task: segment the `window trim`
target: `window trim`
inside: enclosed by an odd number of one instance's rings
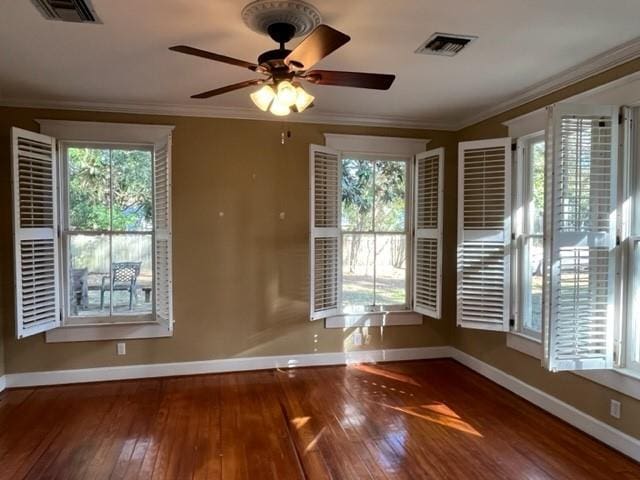
[[[160,125],[77,121],[36,119],[42,133],[56,138],[59,143],[85,143],[139,145],[145,145],[153,148],[165,144],[176,126],[170,125]],[[170,337],[174,334],[172,329],[168,329],[155,318],[151,321],[77,325],[65,325],[50,331],[46,331],[46,343],[119,339],[150,338]]]
[[[358,135],[331,133],[324,133],[326,147],[336,150],[340,153],[347,152],[367,156],[405,157],[409,159],[408,164],[412,170],[411,178],[408,187],[413,193],[413,160],[416,155],[427,150],[431,139],[417,138],[393,137],[367,135]],[[412,297],[408,296],[409,306],[407,310],[388,312],[369,312],[362,314],[355,314],[355,316],[369,319],[371,326],[419,325],[423,325],[423,314],[413,315]],[[353,314],[340,313],[325,318],[325,328],[349,328],[352,324]],[[413,237],[413,199],[409,199],[408,204],[411,209],[409,213],[411,216],[408,220],[407,235]],[[407,265],[407,269],[414,266]],[[413,270],[408,278],[413,275]]]

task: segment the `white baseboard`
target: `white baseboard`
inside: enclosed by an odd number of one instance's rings
[[[468,354],[449,346],[432,347],[290,355],[236,358],[190,362],[139,365],[39,372],[7,374],[0,378],[0,392],[5,388],[22,387],[144,378],[241,371],[314,366],[341,365],[353,363],[395,361],[446,358],[452,358],[496,383],[617,450],[640,462],[640,441],[584,413],[564,402]]]
[[[530,402],[615,449],[640,462],[640,440],[624,433],[554,397],[474,357],[454,348],[451,348],[451,357],[457,361]]]
[[[326,353],[234,358],[200,361],[93,368],[6,374],[6,385],[10,388],[116,380],[228,372],[283,368],[331,365],[342,365],[353,363],[395,361],[440,358],[450,357],[450,346],[429,347]]]

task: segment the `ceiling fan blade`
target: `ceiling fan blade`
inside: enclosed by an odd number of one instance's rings
[[[300,77],[319,85],[330,85],[383,90],[388,90],[391,86],[395,79],[395,75],[357,72],[332,71],[326,70],[311,70]]]
[[[178,45],[169,48],[170,50],[190,55],[192,55],[208,59],[233,65],[249,69],[253,71],[257,71],[258,65],[238,59],[214,53],[192,47],[182,45]]]
[[[349,36],[326,25],[321,24],[308,35],[285,59],[285,64],[295,70],[307,70],[319,61],[346,43],[350,40]]]
[[[191,98],[202,99],[211,97],[229,92],[247,87],[264,83],[267,80],[263,79],[253,79],[229,85],[194,95],[191,96]]]

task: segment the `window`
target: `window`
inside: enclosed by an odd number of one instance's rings
[[[518,154],[515,172],[515,183],[516,187],[514,208],[515,230],[516,236],[515,240],[516,276],[513,283],[515,287],[516,321],[515,330],[529,337],[540,339],[542,331],[542,314],[543,258],[543,236],[545,149],[544,136],[541,134],[519,140],[518,145]]]
[[[171,203],[170,160],[172,127],[159,126],[40,120],[43,135],[13,128],[13,164],[15,255],[17,322],[16,331],[19,338],[47,331],[47,341],[65,341],[170,336],[172,332]]]
[[[627,217],[628,231],[623,231],[622,237],[629,236],[623,243],[626,247],[628,263],[623,255],[623,263],[629,266],[627,285],[623,290],[627,294],[626,329],[621,330],[627,334],[626,349],[626,367],[640,375],[640,131],[637,127],[640,116],[640,107],[623,109],[624,123],[623,136],[625,140],[622,144],[626,151],[623,157],[627,162],[622,171],[624,196],[623,194],[622,208],[623,214]]]
[[[559,104],[549,108],[549,130],[545,133],[552,143],[546,144],[542,134],[529,135],[518,139],[518,160],[514,179],[517,187],[514,211],[518,267],[515,272],[516,331],[536,339],[540,338],[538,324],[543,328],[547,366],[553,370],[617,369],[618,372],[640,374],[640,184],[639,133],[636,126],[640,108],[618,107]],[[527,238],[538,238],[543,233],[545,250],[535,252],[535,257],[542,256],[545,274],[549,279],[545,290],[546,308],[541,317],[533,299],[540,291],[527,282],[535,280],[538,261],[527,247]],[[542,350],[510,336],[508,345],[540,358]],[[599,375],[587,377],[626,392],[627,387],[614,376]],[[544,219],[543,210],[546,205],[553,205]],[[547,188],[544,194],[540,185],[544,176]],[[546,161],[543,154],[546,146]]]
[[[341,173],[341,230],[342,252],[342,311],[355,312],[403,309],[409,309],[408,256],[411,250],[407,221],[408,193],[407,189],[408,163],[407,159],[386,159],[360,157],[352,154],[343,154]]]
[[[315,145],[310,145],[310,314],[312,320],[327,319],[326,326],[332,328],[348,326],[360,321],[372,322],[367,325],[416,324],[423,322],[420,315],[404,315],[408,311],[439,318],[442,268],[442,212],[444,148],[421,152],[426,141],[411,139],[327,134],[327,138],[345,147],[342,151]]]
[[[104,145],[88,145],[80,143],[61,143],[63,164],[62,187],[62,239],[66,299],[65,306],[65,319],[67,323],[131,321],[152,321],[153,273],[153,150],[149,147]]]
[[[640,236],[636,233],[631,239],[631,272],[629,290],[629,310],[627,316],[627,333],[628,337],[627,346],[627,362],[626,367],[640,374]]]

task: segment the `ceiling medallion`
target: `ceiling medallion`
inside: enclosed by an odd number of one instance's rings
[[[255,0],[244,7],[241,13],[242,21],[252,30],[262,34],[268,34],[268,27],[273,24],[278,23],[285,23],[295,26],[294,38],[308,34],[320,24],[322,20],[319,12],[314,6],[302,0]]]

